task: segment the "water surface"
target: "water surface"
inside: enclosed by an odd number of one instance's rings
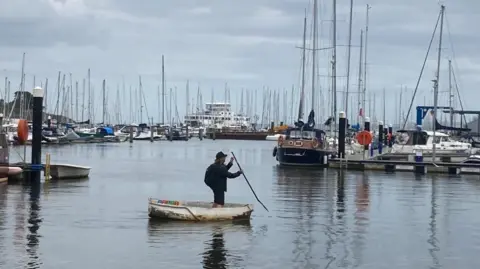
[[[273,142],[191,140],[187,142],[136,142],[132,144],[78,145],[44,148],[43,153],[51,153],[52,162],[85,165],[93,167],[90,180],[51,182],[43,183],[38,191],[22,185],[0,185],[0,268],[46,268],[50,269],[123,268],[283,268],[478,268],[480,263],[476,256],[480,251],[480,177],[415,176],[410,173],[387,174],[376,172],[340,172],[333,170],[304,170],[278,168],[272,155]],[[204,171],[219,150],[226,152],[233,150],[258,196],[271,211],[267,213],[255,200],[243,178],[230,180],[227,195],[228,202],[255,203],[255,210],[250,224],[154,222],[147,218],[147,197],[176,200],[213,200],[211,192],[203,183]],[[13,151],[12,158],[20,158]]]

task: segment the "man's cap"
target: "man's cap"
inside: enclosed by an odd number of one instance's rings
[[[218,159],[222,158],[227,157],[227,155],[220,151],[220,153],[219,151],[216,155],[216,159]]]

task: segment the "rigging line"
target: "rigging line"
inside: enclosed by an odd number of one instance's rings
[[[456,55],[454,47],[453,42],[452,36],[450,30],[450,26],[448,18],[445,14],[445,19],[449,41],[451,49],[452,56],[452,60],[455,68],[454,68],[455,70],[459,70],[457,61],[456,60]],[[458,92],[458,84],[456,84],[457,90]],[[458,95],[459,100],[460,99],[460,95]],[[462,103],[462,100],[460,100],[460,103]],[[465,114],[462,115],[465,117]],[[456,80],[455,83],[457,83]],[[453,69],[452,71],[453,74]],[[463,106],[462,109],[463,111]]]
[[[459,99],[460,106],[463,112],[464,108],[463,103],[460,94],[459,89],[456,78],[455,72],[452,68],[452,74],[455,85],[455,87],[458,97],[458,101]],[[464,114],[462,114],[463,119],[465,122],[465,124],[467,124],[466,115]]]
[[[413,93],[412,97],[407,114],[406,114],[405,118],[408,119],[411,112],[411,111],[416,94],[426,65],[431,47],[434,40],[436,31],[441,17],[442,11],[441,11],[438,16],[436,24],[430,40],[430,42],[424,60],[420,73],[419,77],[418,77],[415,89]],[[405,119],[402,129],[405,129],[407,122]]]

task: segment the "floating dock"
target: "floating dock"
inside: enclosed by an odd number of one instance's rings
[[[346,170],[369,171],[377,171],[394,172],[398,171],[407,172],[413,172],[417,174],[437,173],[448,174],[471,174],[480,175],[480,164],[474,163],[439,162],[420,162],[396,160],[378,160],[374,159],[360,160],[351,160],[334,158],[334,159],[329,160],[329,168]]]

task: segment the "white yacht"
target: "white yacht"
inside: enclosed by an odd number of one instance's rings
[[[470,153],[472,148],[471,144],[452,140],[449,135],[441,132],[435,132],[435,140],[433,137],[433,131],[417,130],[400,130],[396,132],[395,139],[395,143],[392,148],[392,153],[413,153],[417,152],[428,153],[433,153],[433,144],[435,144],[436,152],[439,153]]]
[[[233,127],[237,126],[244,127],[251,127],[250,121],[252,120],[248,116],[241,114],[237,114],[231,110],[231,103],[217,102],[215,103],[205,103],[205,110],[190,114],[185,115],[184,119],[184,123],[189,126],[196,128],[208,127],[213,128],[220,129],[223,127]]]

